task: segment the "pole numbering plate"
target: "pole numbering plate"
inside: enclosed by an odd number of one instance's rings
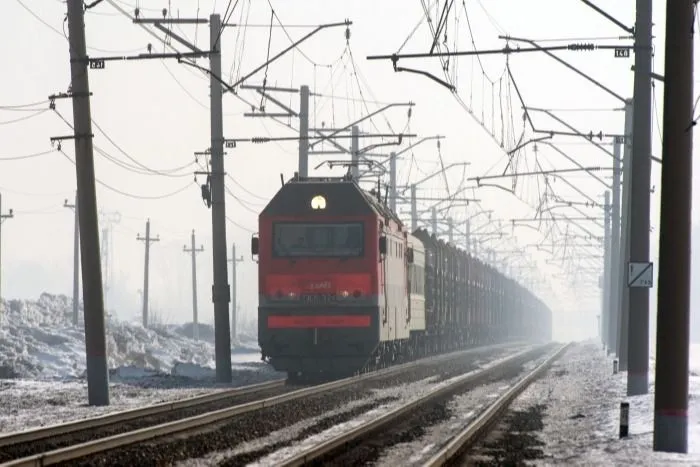
[[[630,262],[628,265],[628,287],[649,288],[653,287],[653,262]]]

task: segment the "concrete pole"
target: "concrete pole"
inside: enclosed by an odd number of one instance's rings
[[[80,267],[79,263],[80,257],[79,225],[78,202],[78,195],[76,190],[75,200],[73,204],[69,204],[67,200],[64,201],[64,206],[73,209],[74,213],[74,243],[73,284],[72,313],[72,321],[74,325],[78,326],[79,316],[79,298],[80,290],[79,283]]]
[[[602,303],[603,331],[604,342],[609,354],[611,351],[610,331],[611,321],[611,314],[608,306],[609,302],[610,290],[611,242],[610,217],[610,191],[605,191],[604,198],[604,242],[603,265],[602,296],[601,305]]]
[[[236,255],[235,242],[232,246],[232,276],[231,280],[232,286],[232,301],[231,299],[232,307],[232,312],[231,331],[232,341],[235,342],[237,341],[237,277],[237,260]]]
[[[448,218],[448,240],[450,244],[453,244],[454,240],[454,231],[453,220],[452,218]]]
[[[238,343],[237,336],[238,325],[237,309],[238,311],[237,302],[237,263],[244,261],[244,256],[236,257],[236,247],[234,242],[232,246],[232,307],[231,314],[232,318],[231,325],[231,335],[234,343]]]
[[[397,174],[397,168],[396,153],[392,152],[390,156],[390,207],[393,212],[396,213],[397,197],[397,188],[396,184]]]
[[[86,356],[86,363],[88,386],[88,400],[90,405],[109,405],[109,396],[102,275],[100,260],[100,249],[96,194],[88,70],[84,16],[84,2],[80,0],[67,0],[67,13],[69,48],[71,67],[71,90],[73,109],[73,124],[74,130],[76,177],[79,201],[78,205],[80,229]]]
[[[690,1],[666,0],[665,82],[664,99],[661,202],[665,209],[661,210],[659,255],[656,372],[654,419],[654,450],[685,453],[688,449],[689,329],[690,325],[691,235],[693,121],[694,117],[693,71],[695,2]]]
[[[359,128],[356,124],[352,126],[351,141],[351,154],[352,160],[351,173],[354,180],[359,180],[359,159],[360,161],[359,152]]]
[[[298,169],[300,177],[308,177],[309,138],[309,97],[310,93],[308,85],[302,85],[300,88],[299,134],[299,154]]]
[[[650,224],[651,134],[652,111],[651,102],[652,56],[652,0],[636,0],[635,47],[635,58],[633,135],[630,228],[630,263],[643,263],[649,262]],[[629,293],[630,314],[629,323],[627,390],[628,396],[648,394],[649,336],[649,287],[631,287]]]
[[[431,209],[431,222],[432,232],[436,237],[438,236],[437,219],[437,212],[435,207],[434,207],[432,208]]]
[[[192,281],[192,287],[193,293],[192,297],[193,301],[193,340],[199,340],[198,303],[197,294],[196,258],[196,253],[204,251],[203,245],[196,249],[195,236],[195,231],[192,229],[191,238],[191,247],[189,250],[186,245],[183,247],[183,251],[187,253],[191,253]]]
[[[632,100],[628,100],[625,107],[625,141],[623,157],[623,176],[621,212],[621,241],[619,267],[619,293],[618,332],[619,336],[617,340],[618,344],[617,351],[620,373],[628,370],[628,358],[629,304],[629,287],[627,287],[627,276],[630,253],[630,221],[632,166],[632,142],[634,106]]]
[[[415,184],[411,184],[410,188],[411,196],[411,214],[412,234],[418,229],[418,224],[417,201],[417,187]]]
[[[3,220],[14,217],[12,208],[9,210],[8,214],[2,214],[2,196],[0,193],[0,305],[2,305],[2,292],[1,294],[2,277],[1,273],[2,269],[1,253],[2,227]]]
[[[222,86],[219,81],[221,74],[221,41],[218,40],[221,29],[221,16],[213,13],[210,17],[210,100],[211,122],[211,176],[213,277],[212,298],[214,305],[216,381],[229,384],[232,380],[229,316],[230,286],[228,282],[225,195],[223,146],[224,142],[223,127]]]
[[[144,269],[143,301],[142,308],[142,324],[144,328],[148,328],[148,322],[149,282],[150,238],[150,220],[147,220],[146,227],[145,246]]]
[[[471,242],[470,235],[471,237],[470,221],[468,218],[466,221],[466,232],[465,230],[466,237],[466,241],[465,239],[466,245],[466,250],[468,254],[472,254],[471,247]]]
[[[150,254],[150,244],[159,241],[159,236],[155,238],[151,237],[150,230],[150,219],[147,219],[145,232],[145,236],[137,235],[137,240],[144,241],[145,245],[144,268],[144,282],[143,289],[142,324],[144,328],[148,328],[149,322],[148,310],[149,300],[149,276]]]
[[[621,176],[620,172],[622,155],[621,146],[621,140],[616,138],[614,149],[612,192],[610,235],[610,248],[609,252],[610,264],[608,279],[609,285],[608,300],[606,305],[610,317],[608,333],[608,338],[609,348],[611,353],[616,353],[618,346],[618,337],[619,307],[618,307],[620,291],[619,290],[621,283],[619,273],[620,270],[619,265],[620,256],[618,253],[620,249],[620,187]]]

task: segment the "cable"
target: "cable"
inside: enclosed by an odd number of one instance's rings
[[[3,161],[24,160],[27,159],[34,158],[50,154],[54,152],[53,150],[49,150],[47,151],[46,151],[35,153],[19,156],[0,156],[0,160]]]
[[[250,207],[233,193],[228,186],[224,185],[225,191],[245,209],[249,212],[258,216],[259,212]]]
[[[28,107],[43,106],[49,103],[49,99],[37,102],[25,104],[5,105],[0,105],[0,110],[15,111],[34,111],[40,109],[28,109]]]
[[[227,215],[226,218],[227,221],[240,229],[252,234],[256,233],[255,231],[245,227],[234,221]]]
[[[125,192],[121,190],[115,188],[107,184],[96,178],[95,179],[96,182],[105,188],[109,190],[119,194],[133,199],[148,200],[154,200],[163,199],[167,198],[172,197],[182,192],[191,187],[194,182],[191,182],[181,188],[172,192],[160,195],[153,196],[137,195]],[[75,165],[75,161],[67,154],[61,149],[57,150],[73,164]]]
[[[194,161],[174,168],[159,170],[152,169],[139,162],[123,150],[97,123],[94,119],[90,119],[95,126],[115,148],[130,160],[135,163],[137,167],[128,164],[112,156],[93,143],[93,147],[96,152],[117,165],[132,172],[144,175],[156,175],[174,178],[179,178],[193,175],[191,173],[181,174],[175,173],[194,165]],[[72,129],[74,129],[73,125],[55,108],[53,110],[66,125]]]
[[[16,0],[17,3],[38,21],[53,31],[61,37],[65,37],[63,33],[53,26],[44,20],[28,7],[24,4],[22,0]]]
[[[14,119],[10,120],[2,121],[0,121],[0,125],[7,125],[17,123],[19,122],[28,120],[41,115],[50,109],[47,108],[39,110],[35,110],[35,113]]]
[[[245,192],[254,197],[258,199],[266,202],[270,200],[269,199],[265,197],[260,196],[250,191],[241,184],[230,175],[227,172],[227,177],[235,184]]]
[[[270,0],[266,0],[272,12],[273,17],[275,18],[282,29],[284,33],[290,42],[291,43],[295,42],[291,36],[275,11],[273,6]],[[316,62],[307,56],[299,46],[295,49],[308,61],[313,65],[318,66],[328,66],[326,65],[322,65]]]
[[[17,3],[38,21],[51,30],[65,39],[69,40],[65,31],[65,23],[66,19],[64,19],[63,24],[63,31],[59,30],[44,20],[32,10],[24,4],[22,0],[16,0]],[[110,50],[97,48],[92,46],[87,46],[86,49],[106,53],[115,53],[113,54],[125,53],[123,54],[133,53],[142,49],[124,50],[118,51],[114,50]]]

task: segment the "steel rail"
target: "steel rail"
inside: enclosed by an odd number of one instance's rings
[[[183,432],[194,432],[243,414],[275,406],[284,403],[352,385],[362,381],[366,381],[392,375],[418,366],[435,363],[474,353],[523,345],[523,342],[511,342],[496,345],[480,347],[434,356],[368,373],[293,391],[283,394],[169,422],[65,447],[17,459],[1,464],[0,467],[44,466],[69,461],[138,443]],[[81,421],[105,419],[109,415]],[[62,425],[47,427],[58,431]],[[63,431],[62,436],[72,431]],[[524,352],[533,351],[531,347]],[[186,405],[180,409],[191,407]],[[117,416],[121,414],[111,414]],[[66,425],[77,423],[73,422]]]
[[[430,392],[346,432],[320,443],[289,458],[276,464],[279,467],[299,467],[319,460],[324,456],[336,451],[348,444],[364,437],[396,421],[426,403],[455,392],[468,384],[477,382],[489,377],[515,362],[522,361],[527,361],[529,356],[538,352],[551,345],[550,343],[527,349],[518,353],[490,363],[482,369],[467,373],[456,378],[447,385],[440,386]]]
[[[423,467],[440,467],[450,462],[466,449],[474,445],[489,428],[496,422],[517,397],[549,368],[569,347],[571,343],[560,347],[555,353],[512,387],[495,401],[473,421],[454,437],[423,465]]]
[[[122,422],[134,420],[142,417],[159,415],[197,406],[254,393],[258,391],[276,388],[285,385],[285,378],[252,385],[244,386],[187,398],[102,415],[43,427],[9,433],[0,435],[0,448],[7,446],[42,440],[58,436],[64,436],[91,429],[107,427]]]

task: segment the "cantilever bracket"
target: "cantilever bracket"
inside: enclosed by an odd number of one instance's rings
[[[445,81],[426,71],[408,68],[402,67],[397,66],[398,57],[395,53],[391,58],[393,68],[395,72],[405,72],[423,75],[447,88],[452,92],[456,90],[455,86]]]

